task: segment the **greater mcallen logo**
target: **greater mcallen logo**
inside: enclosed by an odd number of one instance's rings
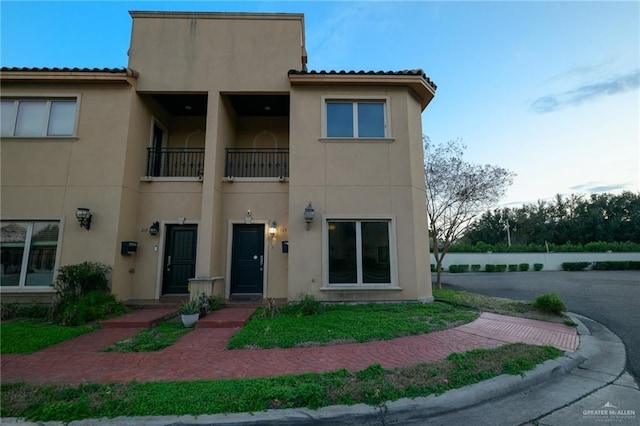
[[[621,409],[607,401],[603,406],[598,409],[590,410],[583,410],[583,417],[595,418],[597,422],[598,421],[611,422],[619,422],[619,421],[635,419],[636,414],[636,410],[629,410]]]

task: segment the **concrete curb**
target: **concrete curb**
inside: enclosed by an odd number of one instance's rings
[[[596,323],[585,317],[570,313],[569,315],[576,324],[580,339],[578,350],[557,359],[548,361],[521,376],[503,375],[480,383],[449,391],[441,395],[409,399],[405,398],[376,407],[360,404],[349,406],[333,406],[312,410],[306,408],[271,410],[253,413],[239,413],[192,416],[172,416],[124,417],[80,420],[69,424],[75,426],[123,426],[143,424],[148,425],[252,425],[275,424],[282,425],[301,424],[340,425],[401,423],[443,415],[482,404],[491,400],[503,398],[550,381],[557,382],[584,364],[601,358],[603,343],[612,344],[616,352],[622,347],[624,361],[624,347],[618,337],[603,326],[599,333],[604,333],[603,339],[594,337],[582,320]],[[624,371],[624,362],[620,365],[610,366],[611,382]],[[12,419],[3,419],[3,424],[26,425],[30,423]],[[59,422],[51,422],[46,425],[63,425]]]

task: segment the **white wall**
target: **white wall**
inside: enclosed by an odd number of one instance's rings
[[[544,265],[543,270],[562,270],[561,263],[568,262],[580,262],[585,261],[589,262],[604,261],[640,261],[640,252],[624,253],[619,252],[603,253],[586,252],[574,253],[450,253],[446,254],[443,260],[443,267],[444,271],[448,271],[450,265],[471,264],[480,264],[483,272],[486,264],[512,264],[529,263],[531,271],[534,263],[541,263]],[[435,260],[432,253],[430,257],[431,264],[435,265]]]

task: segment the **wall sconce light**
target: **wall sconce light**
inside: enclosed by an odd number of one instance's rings
[[[315,210],[313,207],[311,202],[309,202],[308,206],[305,208],[304,213],[304,217],[307,224],[307,228],[305,229],[309,230],[312,222],[314,220],[315,216]]]
[[[160,226],[158,221],[156,221],[150,226],[149,231],[150,235],[152,236],[156,236],[159,232],[159,230]]]
[[[76,213],[76,217],[81,227],[86,228],[88,231],[90,228],[92,217],[92,215],[89,208],[77,208]]]
[[[269,230],[269,234],[271,238],[274,238],[276,234],[277,230],[277,222],[275,221],[273,221],[270,226]]]

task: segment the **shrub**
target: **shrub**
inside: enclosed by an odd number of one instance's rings
[[[534,263],[534,271],[541,271],[543,268],[543,264],[541,263]]]
[[[563,263],[562,264],[562,269],[566,271],[579,271],[583,270],[588,267],[591,263],[589,262],[565,262]]]
[[[485,267],[485,271],[488,272],[495,272],[496,269],[496,265],[490,264],[486,264]]]
[[[0,319],[5,320],[20,318],[38,319],[49,320],[52,318],[53,308],[50,304],[29,304],[7,303],[2,303],[0,306]]]
[[[473,272],[477,272],[481,270],[481,265],[479,264],[473,264],[472,266],[471,264],[471,269]]]
[[[65,311],[67,307],[77,303],[86,295],[94,291],[109,292],[107,274],[111,269],[111,267],[97,262],[84,262],[79,264],[63,266],[59,268],[58,275],[54,284],[57,296],[54,310],[56,314],[60,314]]]
[[[543,312],[553,314],[560,315],[566,311],[566,306],[557,294],[553,293],[547,293],[536,298],[533,303],[533,307]]]
[[[514,264],[510,264],[509,266],[508,264],[508,270],[511,272],[516,272],[518,268],[518,265]]]
[[[505,264],[498,264],[500,265],[496,265],[496,272],[505,272],[507,269],[507,265]]]
[[[518,270],[521,271],[528,271],[529,269],[529,264],[527,263],[522,263],[518,265]]]
[[[89,322],[123,314],[125,312],[125,308],[123,304],[117,301],[113,295],[99,290],[94,290],[81,297],[77,303],[67,305],[61,313],[60,318],[63,324],[72,326],[83,325]]]
[[[640,269],[640,262],[636,261],[603,261],[599,262],[595,262],[593,266],[593,270],[629,270],[636,269],[634,270]]]
[[[454,273],[461,273],[468,272],[469,268],[469,265],[450,265],[449,270],[449,272]]]
[[[292,305],[294,308],[297,315],[302,316],[306,316],[319,314],[324,312],[324,306],[321,301],[317,300],[313,296],[309,295],[303,295],[300,300]]]
[[[195,300],[201,317],[203,317],[214,311],[221,309],[223,305],[223,301],[221,297],[212,295],[208,297],[205,293],[201,293]]]

